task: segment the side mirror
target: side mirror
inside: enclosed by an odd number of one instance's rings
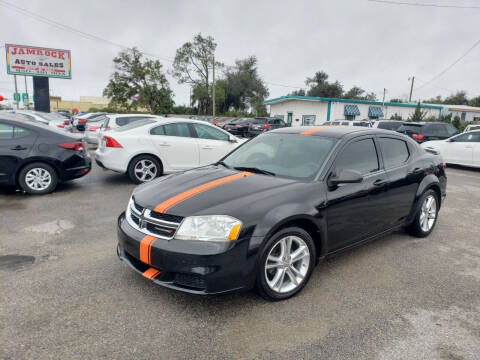
[[[347,183],[359,183],[363,181],[363,177],[361,173],[357,171],[353,170],[346,169],[341,171],[338,175],[331,176],[328,180],[328,185],[331,186]]]
[[[229,142],[233,143],[237,143],[238,141],[236,137],[232,135],[230,135],[229,140]]]

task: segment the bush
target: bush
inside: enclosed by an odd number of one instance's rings
[[[403,120],[402,116],[397,114],[396,112],[395,114],[390,117],[390,120]]]

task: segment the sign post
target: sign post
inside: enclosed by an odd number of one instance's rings
[[[17,88],[17,80],[16,75],[14,75],[15,90],[15,94],[16,108],[18,111],[19,107],[19,94]]]
[[[35,110],[50,112],[49,85],[49,77],[65,79],[71,79],[71,54],[70,50],[34,47],[21,45],[6,44],[7,74],[14,75],[15,81],[15,92],[18,93],[16,79],[16,75],[33,76],[34,92],[34,100]],[[19,108],[19,98],[15,105]]]

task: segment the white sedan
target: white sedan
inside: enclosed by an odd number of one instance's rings
[[[100,144],[95,154],[95,159],[98,165],[104,168],[127,174],[136,183],[148,182],[163,174],[172,173],[210,164],[216,162],[243,142],[242,140],[217,127],[201,121],[177,118],[159,118],[155,119],[143,119],[104,133]]]
[[[439,152],[442,156],[446,163],[454,164],[472,167],[476,167],[480,168],[480,129],[466,133],[462,133],[445,140],[426,141],[420,145],[426,150],[430,149]]]

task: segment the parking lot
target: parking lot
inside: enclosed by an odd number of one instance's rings
[[[130,359],[213,358],[432,359],[479,359],[480,345],[480,171],[463,168],[448,168],[447,198],[440,212],[438,224],[430,237],[419,239],[400,232],[327,260],[316,268],[308,285],[298,296],[283,302],[269,303],[253,293],[240,293],[211,297],[194,296],[159,287],[135,273],[118,259],[116,253],[116,218],[124,209],[134,186],[126,176],[102,170],[94,164],[92,172],[84,178],[59,186],[56,192],[45,196],[29,196],[6,190],[0,191],[0,270],[1,314],[0,359]]]

